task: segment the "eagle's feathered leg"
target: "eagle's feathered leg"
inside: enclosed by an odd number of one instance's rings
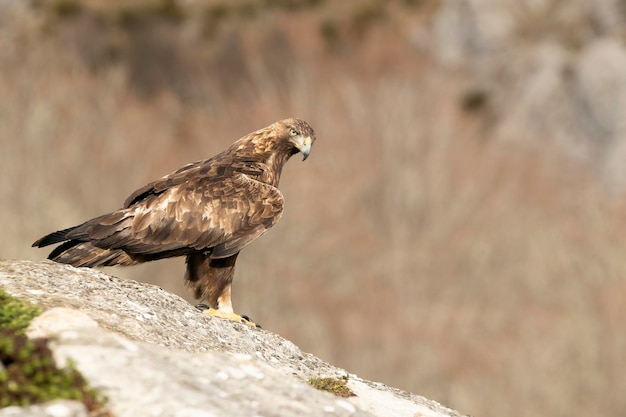
[[[216,259],[211,259],[210,253],[197,252],[187,256],[186,261],[187,267],[185,277],[186,284],[193,289],[195,297],[203,303],[196,306],[210,315],[235,321],[244,323],[253,326],[257,325],[246,317],[234,313],[231,298],[231,287],[234,274],[235,263],[238,253],[226,258]]]

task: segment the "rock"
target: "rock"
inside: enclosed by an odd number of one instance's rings
[[[575,68],[576,91],[579,104],[578,118],[586,122],[584,127],[593,145],[600,149],[598,157],[602,163],[596,165],[600,167],[599,171],[603,180],[613,191],[626,190],[626,183],[624,170],[626,159],[626,119],[624,115],[624,109],[626,105],[626,49],[621,41],[615,39],[600,39],[590,43],[580,55]]]
[[[82,402],[66,400],[57,400],[44,404],[25,407],[7,407],[0,410],[0,417],[88,417],[88,411]]]
[[[433,54],[441,69],[462,75],[466,82],[489,92],[491,107],[487,119],[494,139],[533,146],[543,152],[551,147],[569,158],[590,168],[611,192],[618,195],[626,191],[626,118],[622,116],[626,100],[626,48],[623,41],[625,18],[618,2],[611,0],[558,2],[551,0],[539,0],[524,3],[495,0],[444,0],[434,17],[431,47]]]
[[[31,323],[39,329],[51,329],[50,334],[45,335],[54,339],[53,347],[57,363],[64,367],[68,358],[73,358],[77,367],[92,385],[110,398],[108,405],[118,417],[129,416],[248,416],[258,414],[263,415],[290,416],[294,415],[363,416],[369,415],[343,400],[328,394],[319,393],[293,376],[258,360],[254,356],[245,354],[230,355],[222,352],[191,353],[131,340],[114,332],[89,326],[75,326],[76,321],[87,322],[91,320],[86,314],[80,311],[66,308],[52,308]],[[63,321],[68,325],[61,329],[58,320]]]
[[[91,269],[75,268],[50,262],[4,261],[0,264],[0,286],[14,296],[37,304],[48,310],[32,322],[27,332],[30,337],[49,336],[56,361],[62,366],[70,357],[92,386],[109,398],[108,406],[116,416],[294,416],[461,416],[458,412],[421,397],[362,379],[300,350],[292,343],[271,332],[213,318],[201,313],[181,298],[156,287],[110,276]],[[312,388],[306,381],[318,377],[348,378],[347,385],[357,396],[342,398]]]

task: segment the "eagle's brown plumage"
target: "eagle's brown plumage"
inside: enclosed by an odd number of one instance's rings
[[[298,119],[285,119],[241,138],[224,151],[209,159],[189,164],[168,175],[137,190],[127,199],[121,209],[95,218],[80,225],[49,234],[36,241],[32,246],[41,247],[61,242],[49,255],[50,260],[80,267],[88,267],[135,264],[175,256],[186,256],[187,268],[185,278],[188,285],[193,288],[196,298],[203,299],[210,307],[231,314],[230,290],[236,258],[240,250],[264,233],[277,222],[283,212],[283,196],[277,188],[284,163],[294,154],[302,152],[306,160],[316,135],[307,123]]]

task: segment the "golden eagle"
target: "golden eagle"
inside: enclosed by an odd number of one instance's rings
[[[34,248],[60,243],[47,257],[51,260],[79,267],[130,265],[176,256],[186,256],[186,284],[194,290],[194,296],[209,305],[209,314],[242,322],[242,317],[234,314],[231,301],[231,287],[236,259],[240,251],[251,242],[263,234],[279,220],[283,210],[283,196],[277,188],[283,166],[290,157],[300,151],[306,159],[316,138],[314,131],[304,120],[290,118],[275,123],[241,138],[224,151],[209,159],[189,164],[137,190],[128,197],[122,208],[72,227],[49,234],[33,243]]]

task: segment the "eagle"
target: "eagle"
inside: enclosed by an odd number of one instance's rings
[[[212,158],[191,163],[133,192],[118,210],[96,217],[81,224],[51,233],[35,241],[32,246],[37,248],[59,243],[48,256],[49,260],[78,267],[130,265],[172,257],[186,256],[185,282],[210,315],[254,325],[248,318],[234,313],[231,298],[231,290],[236,260],[241,250],[266,232],[278,221],[283,212],[284,198],[278,187],[283,166],[291,156],[300,153],[307,159],[316,136],[310,125],[301,119],[288,118],[246,135]]]

